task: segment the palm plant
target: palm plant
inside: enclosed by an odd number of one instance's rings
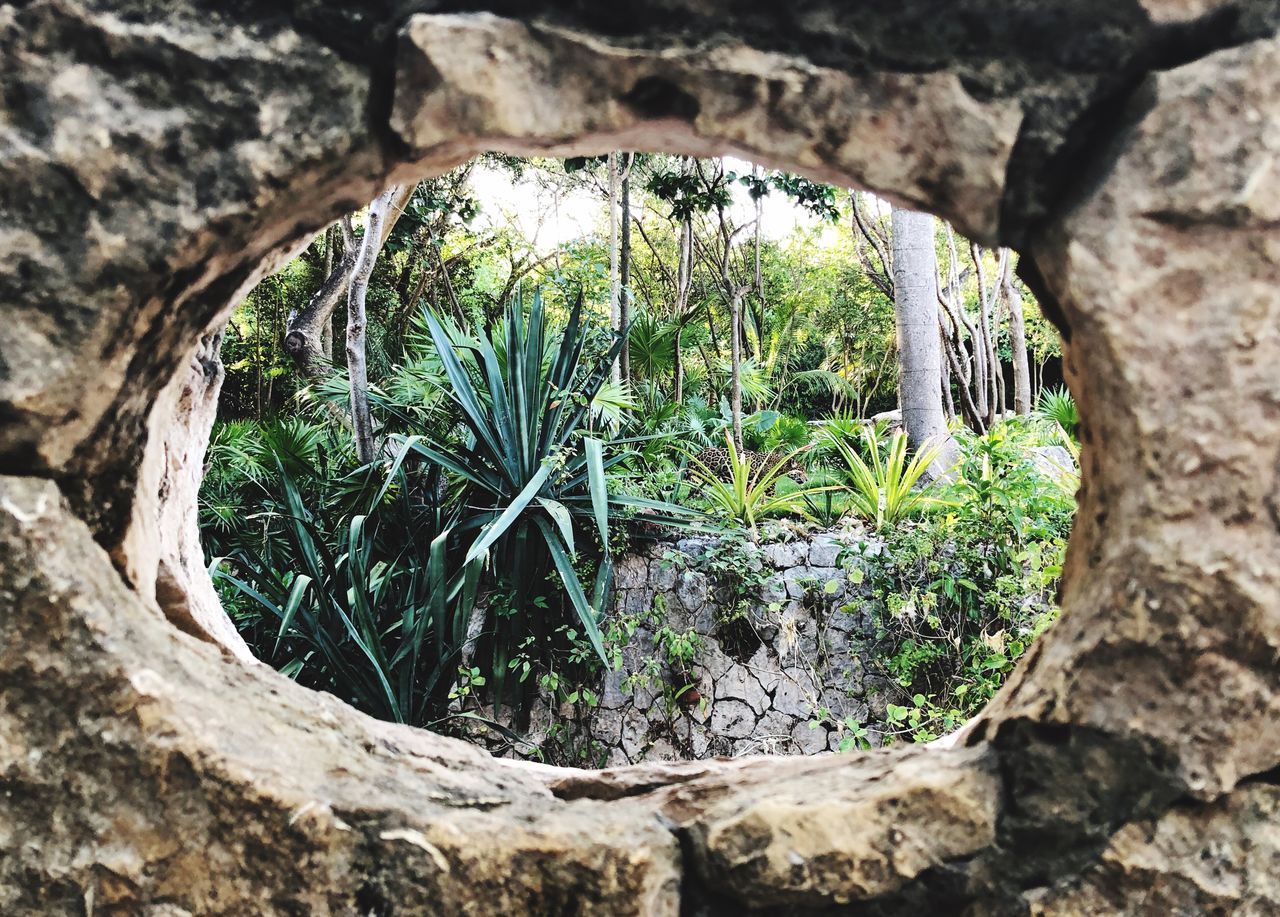
[[[1064,386],[1053,389],[1045,389],[1041,392],[1036,412],[1041,418],[1059,427],[1073,438],[1075,437],[1080,418],[1074,398]]]
[[[640,310],[630,325],[628,350],[632,372],[642,378],[649,380],[657,379],[670,371],[674,363],[675,347],[675,325],[663,321],[646,310]]]
[[[803,449],[792,450],[773,463],[753,468],[750,457],[739,452],[727,433],[725,439],[728,458],[727,477],[722,477],[694,456],[690,458],[693,473],[701,487],[700,493],[710,504],[715,514],[728,522],[745,527],[754,535],[757,529],[757,523],[773,516],[792,514],[808,517],[804,502],[807,497],[834,489],[830,487],[803,488],[781,493],[776,486],[785,475],[790,463]]]
[[[862,431],[865,457],[845,439],[833,439],[832,444],[843,463],[849,493],[848,510],[872,523],[877,531],[932,506],[943,505],[944,500],[929,492],[930,487],[917,487],[930,465],[941,453],[943,447],[941,443],[926,444],[907,460],[907,435],[900,431],[893,434],[885,448],[876,429],[868,427]]]
[[[465,432],[461,443],[434,433],[402,438],[401,456],[410,451],[447,471],[454,483],[454,504],[460,513],[459,531],[468,533],[466,563],[488,560],[500,590],[505,590],[502,611],[487,623],[498,689],[512,649],[532,638],[545,648],[559,624],[540,591],[554,572],[591,646],[603,660],[605,652],[598,622],[612,580],[609,516],[638,509],[654,522],[688,519],[688,512],[664,503],[608,493],[605,473],[630,455],[625,439],[607,443],[586,434],[586,424],[625,338],[619,334],[608,351],[589,361],[582,356],[587,337],[582,321],[582,296],[578,296],[558,340],[550,327],[540,293],[535,293],[527,313],[519,295],[508,304],[497,342],[484,337],[460,344],[430,311],[424,317]],[[601,554],[590,599],[575,567],[579,544],[595,540]]]

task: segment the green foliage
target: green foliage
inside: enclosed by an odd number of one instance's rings
[[[699,492],[710,506],[713,513],[727,522],[744,527],[754,533],[758,522],[774,516],[790,513],[804,516],[803,501],[805,496],[817,493],[824,488],[812,488],[784,493],[777,492],[776,485],[785,474],[790,463],[801,450],[794,450],[772,463],[755,468],[748,456],[739,453],[731,438],[726,434],[725,441],[728,453],[728,474],[724,479],[694,456],[690,458],[694,476],[699,484]]]
[[[868,569],[875,594],[884,597],[880,620],[887,669],[913,700],[891,711],[890,718],[902,733],[924,741],[950,731],[979,710],[990,699],[1024,651],[1057,615],[1053,600],[1075,504],[1042,478],[1027,458],[1028,438],[1016,423],[1004,423],[982,437],[961,436],[962,459],[945,496],[949,509],[883,531],[879,541],[870,541],[850,560]]]
[[[829,187],[768,170],[740,176],[717,165],[637,155],[632,176],[632,216],[638,223],[631,264],[630,380],[614,385],[607,368],[619,344],[608,325],[609,261],[604,223],[550,252],[514,224],[471,225],[482,211],[464,168],[418,185],[375,267],[368,294],[370,398],[384,445],[377,464],[357,469],[342,420],[349,401],[339,306],[331,374],[304,380],[279,346],[289,315],[312,298],[341,239],[336,230],[321,235],[283,271],[263,281],[232,315],[222,350],[228,373],[200,503],[205,546],[220,560],[219,591],[257,653],[303,682],[351,700],[375,715],[422,723],[535,686],[558,703],[592,704],[591,680],[617,660],[637,622],[625,614],[604,618],[614,551],[662,526],[687,524],[706,508],[733,528],[709,551],[706,566],[724,600],[715,624],[722,639],[748,649],[754,640],[751,598],[770,575],[751,539],[762,519],[786,515],[828,526],[855,512],[878,529],[879,554],[867,558],[885,601],[886,668],[904,687],[889,714],[902,734],[933,736],[976,709],[1052,612],[1050,599],[1078,475],[1071,468],[1044,480],[1024,462],[1026,439],[1058,430],[1074,454],[1078,416],[1066,391],[1044,393],[1037,426],[1004,425],[990,440],[963,439],[965,459],[954,484],[919,486],[927,456],[912,456],[882,429],[864,436],[860,419],[897,403],[894,304],[860,259],[843,195]],[[735,281],[747,284],[743,365],[746,448],[782,456],[761,468],[736,455],[723,479],[685,457],[727,438],[729,314],[713,252],[720,239],[710,212],[748,198],[782,194],[820,222],[759,242],[760,286],[755,287],[753,234],[739,233],[729,260]],[[600,158],[559,164],[488,157],[510,172],[600,195]],[[668,669],[686,665],[697,634],[672,631],[664,619],[649,621]],[[677,237],[686,217],[695,240],[688,299],[676,304]],[[1027,340],[1038,362],[1058,352],[1056,334],[1028,301]],[[456,628],[477,609],[476,653],[462,660]],[[848,748],[868,742],[867,723],[830,723]],[[599,754],[562,735],[563,752],[579,764]],[[517,301],[522,286],[543,289],[527,309]],[[683,398],[675,399],[676,360],[683,371]],[[786,477],[803,459],[806,484]]]
[[[460,346],[436,316],[428,312],[425,319],[450,386],[448,392],[466,432],[461,441],[429,431],[402,439],[402,452],[411,452],[446,471],[453,485],[452,504],[461,512],[460,529],[475,534],[466,551],[467,563],[487,559],[506,604],[492,616],[486,640],[492,650],[494,677],[501,683],[513,648],[533,635],[541,652],[547,653],[560,623],[536,591],[553,570],[588,642],[602,661],[606,658],[599,623],[611,582],[609,518],[632,508],[647,511],[653,519],[682,520],[690,516],[676,506],[608,492],[606,472],[628,456],[621,442],[606,443],[585,434],[587,419],[608,379],[610,365],[622,347],[621,337],[595,361],[583,361],[587,338],[582,323],[582,298],[576,300],[563,330],[551,328],[539,293],[535,293],[528,311],[518,297],[509,303],[501,333]],[[593,544],[601,553],[590,599],[575,567],[579,544]]]
[[[456,516],[432,501],[431,480],[422,494],[423,503],[410,499],[410,485],[402,470],[368,498],[362,512],[347,515],[323,503],[308,508],[283,463],[277,468],[283,500],[278,512],[284,527],[280,543],[266,541],[259,552],[242,545],[215,567],[214,577],[249,599],[258,613],[241,615],[241,625],[260,658],[311,687],[332,693],[369,713],[392,721],[423,725],[440,716],[474,599],[478,564],[449,573],[448,552]]]
[[[1061,428],[1071,438],[1075,438],[1080,419],[1077,407],[1073,397],[1065,387],[1059,387],[1055,389],[1046,389],[1041,392],[1036,414],[1048,422]]]
[[[918,486],[929,467],[941,453],[943,444],[927,444],[907,460],[907,435],[900,431],[893,434],[884,446],[880,432],[873,427],[864,427],[861,432],[866,454],[865,458],[843,438],[833,439],[832,445],[842,461],[849,495],[848,510],[871,523],[877,532],[932,507],[941,505],[943,501],[927,487]]]

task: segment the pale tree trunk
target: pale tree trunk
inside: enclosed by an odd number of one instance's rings
[[[621,175],[620,206],[619,276],[619,313],[618,324],[619,330],[628,328],[632,319],[631,278],[632,245],[631,228],[631,207],[630,203],[631,175],[634,164],[634,154],[627,154],[625,167]],[[622,380],[629,382],[631,377],[629,343],[624,343],[620,356],[620,376]]]
[[[335,262],[333,255],[334,230],[332,226],[326,233],[326,250],[325,280],[304,309],[289,317],[283,348],[295,361],[304,374],[313,379],[324,375],[332,365],[332,320],[338,304],[349,291],[349,283],[361,250],[355,244],[349,216],[339,222],[342,239],[342,257]],[[378,237],[378,248],[383,245],[416,187],[411,185],[393,186],[394,194],[388,201],[386,217],[382,220]]]
[[[676,319],[676,330],[674,338],[674,399],[678,405],[683,402],[684,392],[684,370],[681,353],[681,340],[684,327],[689,319],[686,315],[692,284],[693,252],[693,236],[692,218],[686,214],[681,220],[678,232],[678,246],[679,260],[677,268],[676,299],[674,312]],[[686,156],[681,158],[681,170],[684,177],[691,173],[690,161]]]
[[[619,171],[616,153],[610,153],[607,158],[608,186],[610,285],[610,326],[616,335],[621,327],[619,236],[618,205],[619,195]],[[611,368],[611,378],[616,383],[621,382],[621,362],[616,358]]]
[[[1005,300],[1008,308],[1008,318],[1012,356],[1014,389],[1014,410],[1016,414],[1023,415],[1030,413],[1032,405],[1031,384],[1029,360],[1025,332],[1024,301],[1013,279],[1012,260],[1010,256],[1007,264],[1004,279]]]
[[[170,621],[187,633],[217,645],[227,653],[244,660],[253,660],[252,654],[221,605],[206,566],[200,538],[198,505],[206,452],[217,411],[218,398],[225,373],[219,354],[223,330],[202,335],[185,374],[180,374],[159,399],[154,417],[164,445],[154,472],[159,474],[155,512],[155,537],[148,540],[157,547],[154,598]]]
[[[347,364],[350,387],[352,431],[360,464],[372,462],[375,453],[372,420],[369,406],[366,352],[366,298],[368,283],[384,240],[383,227],[388,224],[393,203],[403,192],[402,186],[392,186],[379,195],[369,206],[364,236],[360,246],[348,291],[348,317],[346,342]]]
[[[336,225],[330,225],[325,232],[325,258],[323,276],[327,279],[332,275],[335,265],[335,250],[339,244],[340,237]],[[333,331],[332,320],[321,322],[320,333],[320,349],[323,360],[327,363],[332,363]]]
[[[741,374],[742,352],[742,302],[746,291],[738,287],[731,295],[731,381],[730,385],[732,429],[735,445],[739,450],[743,450],[742,405],[742,383]]]
[[[741,374],[743,330],[742,313],[742,303],[751,287],[750,283],[739,283],[734,280],[731,269],[731,253],[735,238],[745,227],[730,228],[723,206],[716,207],[720,240],[719,265],[723,292],[730,310],[730,395],[731,423],[735,445],[740,451],[743,447],[742,430],[742,397]]]
[[[332,362],[332,344],[325,346],[326,329],[331,329],[331,318],[348,287],[352,271],[359,253],[354,241],[350,219],[344,216],[340,222],[343,245],[342,255],[331,268],[321,286],[304,308],[290,318],[284,341],[284,348],[306,376],[313,379],[326,374]]]
[[[994,286],[988,287],[982,250],[975,244],[970,242],[970,254],[975,268],[979,300],[979,339],[976,344],[983,368],[982,400],[980,406],[983,411],[985,424],[988,429],[994,424],[1003,408],[999,400],[999,386],[996,379],[1001,370],[996,351],[992,324],[993,308],[992,299],[1004,269],[1003,260],[999,265]]]
[[[904,426],[911,446],[917,450],[926,443],[947,443],[931,467],[932,474],[944,473],[951,466],[953,457],[941,392],[942,366],[936,281],[937,275],[932,216],[895,207],[892,212],[892,248],[893,282],[900,368],[900,402]]]

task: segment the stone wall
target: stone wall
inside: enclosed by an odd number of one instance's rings
[[[882,734],[876,727],[897,690],[891,681],[867,669],[875,640],[874,601],[860,575],[864,557],[879,551],[879,542],[856,524],[839,530],[760,543],[703,538],[654,543],[619,559],[616,572],[615,614],[635,627],[622,650],[622,668],[606,675],[597,707],[541,708],[534,716],[531,739],[545,742],[550,730],[570,740],[585,763],[607,765],[765,753],[812,754],[854,744],[849,723],[869,724],[865,742],[879,746]],[[662,635],[693,639],[693,659],[687,666],[674,661]],[[745,598],[735,593],[749,583]]]

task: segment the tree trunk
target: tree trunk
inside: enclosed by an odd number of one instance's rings
[[[634,164],[634,154],[627,154],[626,165],[621,177],[620,208],[619,282],[619,330],[628,328],[632,319],[631,275],[632,247],[630,194],[631,186],[631,175]],[[623,381],[629,382],[631,378],[629,344],[625,341],[620,356],[620,376]]]
[[[742,352],[742,301],[746,290],[739,288],[734,291],[731,298],[731,366],[730,395],[732,428],[735,445],[739,450],[743,450],[742,409],[742,383],[741,374]]]
[[[693,260],[692,222],[691,217],[685,216],[680,222],[678,234],[678,258],[675,307],[673,311],[676,323],[676,330],[673,343],[674,381],[674,399],[678,404],[683,402],[684,390],[684,370],[681,355],[681,344],[684,327],[689,319],[686,314],[691,288]],[[688,159],[683,159],[682,164],[682,173],[689,175]]]
[[[344,216],[340,222],[343,245],[342,255],[305,308],[290,318],[284,341],[284,349],[295,361],[305,376],[313,379],[325,374],[332,362],[331,336],[328,349],[324,344],[325,330],[349,285],[351,275],[360,252],[355,243],[349,216]]]
[[[362,465],[373,461],[375,453],[372,420],[369,406],[366,352],[366,327],[367,323],[365,303],[368,284],[385,236],[383,229],[390,217],[390,211],[394,201],[404,192],[402,186],[392,186],[377,197],[369,206],[365,230],[349,287],[346,347],[348,373],[350,385],[352,428],[358,459]]]
[[[619,234],[618,208],[619,190],[619,171],[616,153],[609,153],[607,159],[608,181],[609,243],[610,311],[610,326],[614,333],[618,333],[621,327]],[[621,359],[615,359],[611,369],[611,379],[616,383],[622,382]]]
[[[673,387],[673,399],[676,404],[683,403],[684,371],[681,356],[681,342],[683,330],[683,322],[676,325],[673,340],[673,374],[674,378]]]
[[[941,395],[942,372],[936,280],[937,273],[933,231],[933,217],[895,207],[892,212],[892,242],[893,282],[900,368],[900,403],[904,425],[911,446],[917,450],[926,443],[950,442]],[[930,468],[935,474],[945,471],[951,464],[950,448],[945,446],[943,452]]]
[[[1025,332],[1024,302],[1013,278],[1012,257],[1004,277],[1004,292],[1008,310],[1008,319],[1012,359],[1014,391],[1014,410],[1016,414],[1025,415],[1030,413],[1032,405],[1030,367]]]

